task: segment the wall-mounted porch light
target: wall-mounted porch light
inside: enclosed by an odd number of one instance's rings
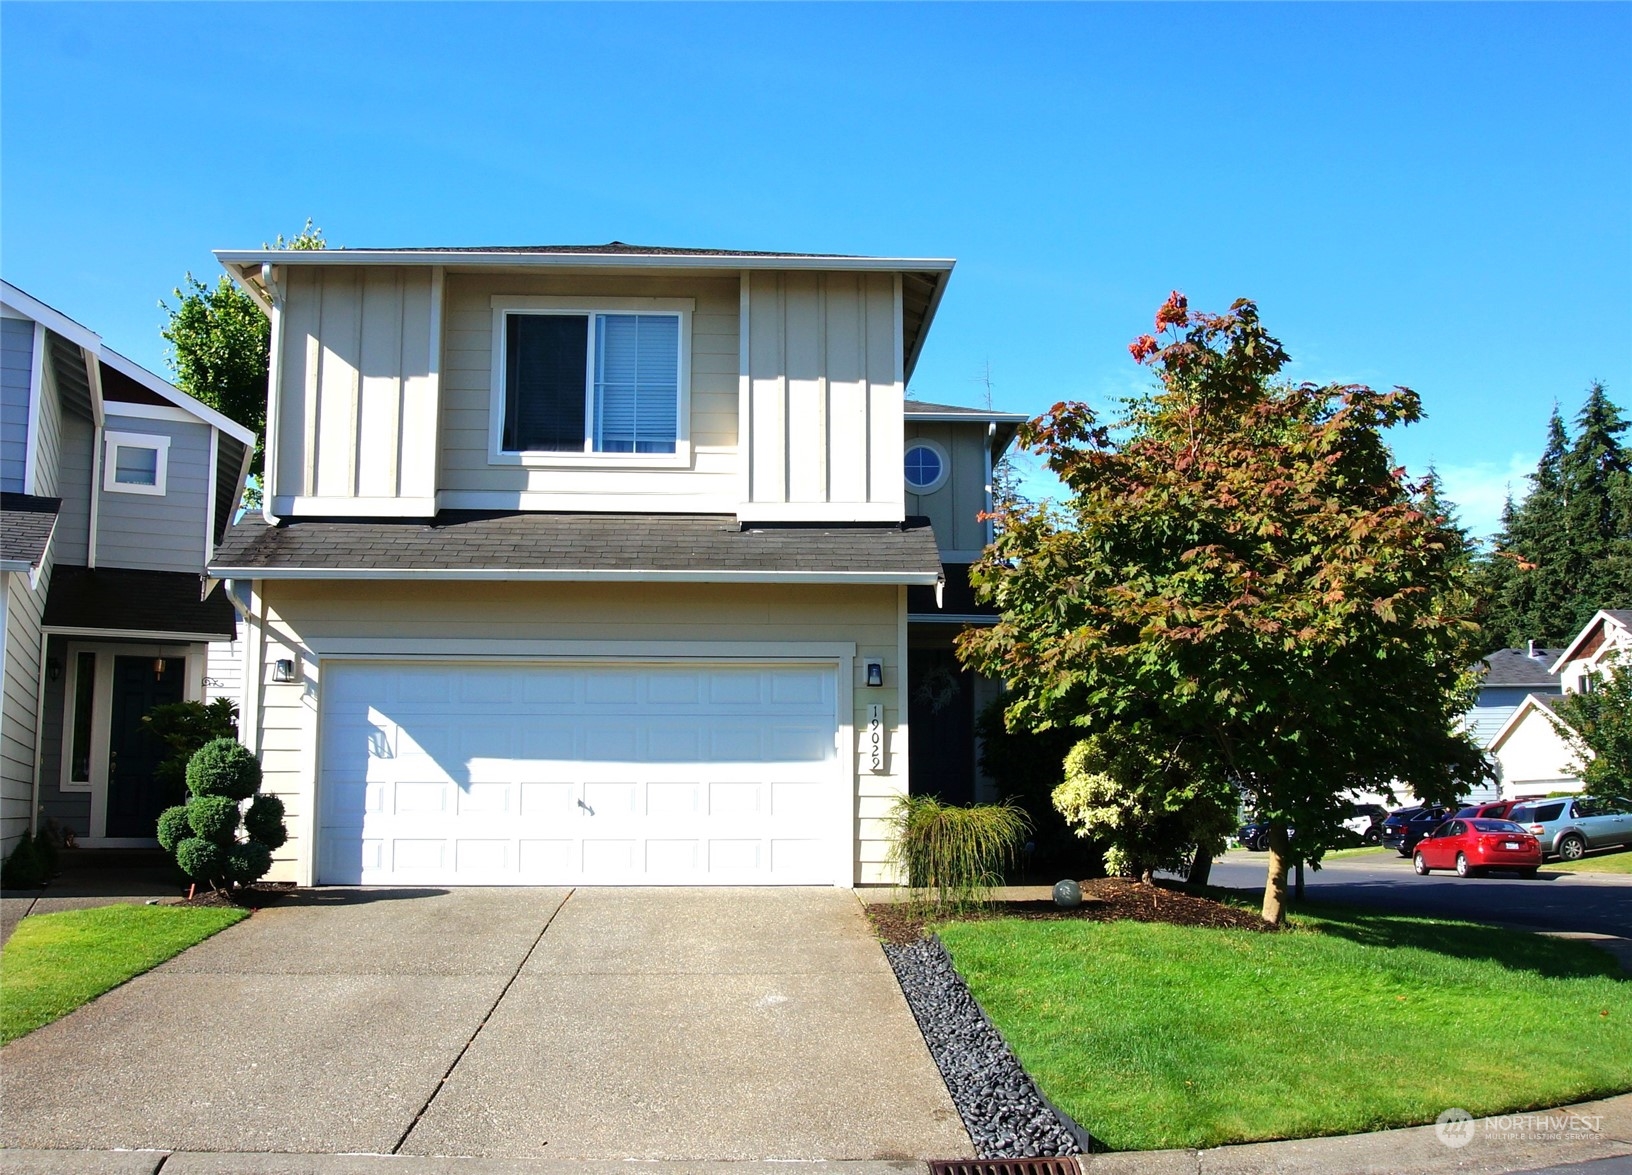
[[[275,683],[291,683],[296,681],[295,664],[292,659],[279,659],[274,662],[272,678]]]
[[[867,687],[883,687],[883,664],[882,659],[874,658],[865,659],[865,683]]]

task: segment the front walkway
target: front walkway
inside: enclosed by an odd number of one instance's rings
[[[0,1052],[5,1081],[0,1146],[92,1152],[128,1148],[227,1153],[455,1155],[521,1159],[900,1159],[967,1155],[970,1144],[886,961],[850,892],[789,889],[373,890],[314,890],[273,906]],[[25,1157],[15,1151],[0,1161],[8,1172]]]

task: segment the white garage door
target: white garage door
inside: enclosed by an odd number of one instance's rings
[[[848,873],[850,790],[837,759],[836,672],[832,665],[424,664],[329,662],[323,672],[317,880],[332,884],[832,884]]]

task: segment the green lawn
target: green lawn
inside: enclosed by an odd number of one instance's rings
[[[1570,863],[1554,860],[1542,867],[1551,871],[1625,874],[1632,875],[1632,850],[1620,850],[1586,857],[1576,862]]]
[[[1277,935],[1126,922],[996,920],[947,924],[936,929],[977,998],[1046,1094],[1112,1149],[1204,1147],[1243,1141],[1349,1133],[1430,1122],[1446,1107],[1461,1106],[1477,1116],[1557,1105],[1632,1089],[1632,989],[1608,954],[1588,945],[1473,925],[1327,909],[1295,918],[1297,929]]]
[[[170,907],[121,904],[24,918],[0,954],[0,1043],[6,1043],[51,1022],[247,916],[246,910],[229,907]]]

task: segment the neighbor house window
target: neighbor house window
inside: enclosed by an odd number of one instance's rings
[[[116,492],[164,495],[166,486],[168,448],[171,440],[167,436],[112,432],[106,434],[106,451],[104,457],[104,490]]]
[[[532,310],[507,310],[502,313],[502,424],[498,449],[504,453],[675,454],[681,435],[684,316],[676,312]]]

